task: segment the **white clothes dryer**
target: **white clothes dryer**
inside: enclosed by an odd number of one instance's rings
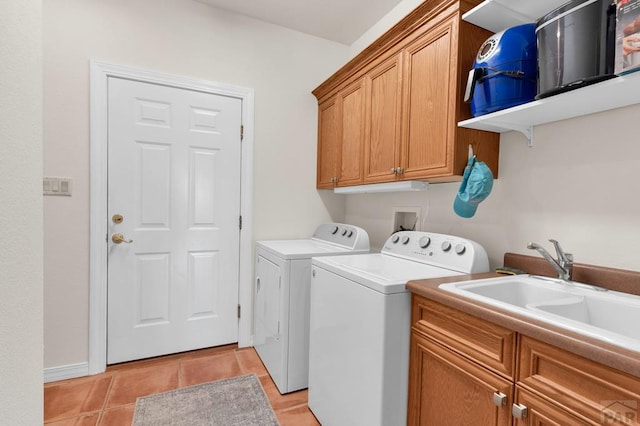
[[[392,235],[385,243],[381,252],[357,255],[320,257],[312,259],[308,406],[323,426],[394,426],[406,424],[407,408],[411,297],[406,288],[406,281],[489,271],[487,254],[480,245],[470,240],[452,236],[425,232],[403,231]]]
[[[311,277],[311,258],[330,255],[335,256],[348,254],[369,252],[369,237],[365,230],[356,226],[337,223],[327,223],[319,226],[310,239],[260,241],[256,242],[256,251],[254,313],[254,347],[280,392],[286,393],[306,388],[308,383],[309,329],[309,292]]]

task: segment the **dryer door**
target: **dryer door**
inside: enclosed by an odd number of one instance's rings
[[[274,381],[280,387],[283,382],[285,373],[284,369],[286,353],[283,346],[280,321],[282,306],[282,271],[280,266],[258,254],[256,261],[256,271],[254,317],[254,347],[265,365]]]

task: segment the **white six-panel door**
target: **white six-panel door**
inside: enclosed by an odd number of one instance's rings
[[[238,337],[238,295],[241,135],[241,99],[110,77],[108,85],[108,218],[109,223],[107,357],[108,364],[236,342]]]

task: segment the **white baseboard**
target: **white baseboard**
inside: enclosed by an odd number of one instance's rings
[[[63,380],[80,377],[89,376],[89,369],[88,362],[83,362],[85,363],[80,363],[62,366],[46,368],[44,370],[44,383]]]

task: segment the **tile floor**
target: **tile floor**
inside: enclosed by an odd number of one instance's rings
[[[266,370],[253,348],[238,349],[235,344],[222,347],[213,348],[122,364],[108,367],[107,372],[97,375],[48,383],[44,384],[44,424],[52,426],[125,426],[131,424],[136,398],[140,396],[149,395],[216,380],[252,373],[257,373],[281,426],[315,426],[319,424],[307,406],[307,390],[281,395]]]

